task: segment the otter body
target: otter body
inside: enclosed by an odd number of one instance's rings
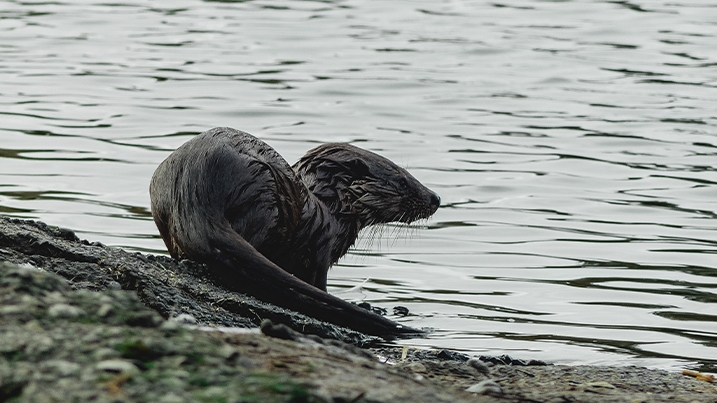
[[[155,170],[150,187],[152,215],[171,256],[202,262],[230,288],[251,294],[261,299],[337,324],[367,333],[384,336],[417,332],[325,293],[328,269],[354,244],[360,230],[369,225],[396,221],[409,222],[428,217],[437,209],[440,199],[407,172],[384,157],[347,144],[326,144],[311,150],[292,167],[272,148],[250,134],[228,128],[215,128],[201,134],[179,147]]]

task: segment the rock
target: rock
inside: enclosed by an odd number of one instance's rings
[[[421,363],[417,362],[414,362],[407,365],[407,368],[416,373],[426,373],[427,371],[426,367]]]
[[[196,318],[190,314],[182,313],[172,318],[172,320],[178,323],[183,324],[196,324],[197,322]]]
[[[499,384],[492,380],[484,380],[467,388],[466,391],[471,393],[482,394],[499,395],[503,393],[502,389]]]
[[[97,312],[97,316],[101,317],[105,317],[109,316],[112,312],[113,308],[111,304],[103,304],[98,308]]]
[[[131,362],[126,360],[118,359],[107,360],[101,361],[96,364],[96,368],[101,371],[112,373],[124,373],[128,375],[134,375],[139,373],[140,369]]]
[[[589,382],[585,384],[585,386],[593,388],[600,388],[615,389],[617,388],[613,385],[607,382],[603,381],[597,381],[595,382]]]
[[[458,361],[462,362],[466,362],[469,360],[469,356],[465,354],[449,350],[443,349],[438,352],[436,356],[440,359]]]
[[[68,304],[62,303],[56,303],[51,306],[48,310],[48,316],[55,318],[74,318],[85,315],[85,312],[80,308]]]
[[[393,306],[393,311],[394,315],[405,316],[409,315],[409,309],[403,306],[395,306],[394,308]]]
[[[468,365],[477,370],[481,373],[485,375],[486,375],[490,374],[490,370],[488,366],[484,362],[479,359],[473,358],[472,358],[467,361]]]
[[[81,368],[81,365],[76,363],[64,360],[48,360],[41,365],[46,369],[49,369],[55,372],[62,377],[67,377],[72,376],[78,374]]]
[[[262,333],[268,336],[288,340],[297,340],[301,337],[300,333],[294,331],[285,325],[283,324],[273,324],[271,320],[265,318],[261,323],[260,330],[261,328]]]

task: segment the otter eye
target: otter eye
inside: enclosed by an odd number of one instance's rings
[[[398,181],[399,186],[403,189],[407,188],[408,184],[406,179],[402,177]]]

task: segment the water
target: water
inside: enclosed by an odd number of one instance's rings
[[[215,126],[230,126],[254,133],[276,148],[291,164],[317,143],[345,140],[392,158],[441,195],[444,204],[424,228],[387,227],[366,237],[330,274],[330,291],[338,292],[363,283],[364,294],[345,294],[385,306],[404,305],[412,312],[407,324],[437,329],[428,339],[405,341],[408,345],[453,348],[473,354],[503,354],[559,362],[717,370],[716,214],[717,96],[717,4],[708,2],[628,1],[513,1],[509,2],[425,1],[175,1],[168,5],[140,0],[104,3],[79,0],[44,2],[5,0],[0,5],[0,213],[35,219],[75,229],[81,237],[139,251],[166,253],[151,219],[147,189],[153,170],[173,149],[199,132]]]

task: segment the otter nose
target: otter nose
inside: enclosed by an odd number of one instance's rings
[[[437,210],[437,209],[440,205],[440,198],[436,193],[432,193],[430,197],[430,201],[429,202],[431,207],[433,211]]]

